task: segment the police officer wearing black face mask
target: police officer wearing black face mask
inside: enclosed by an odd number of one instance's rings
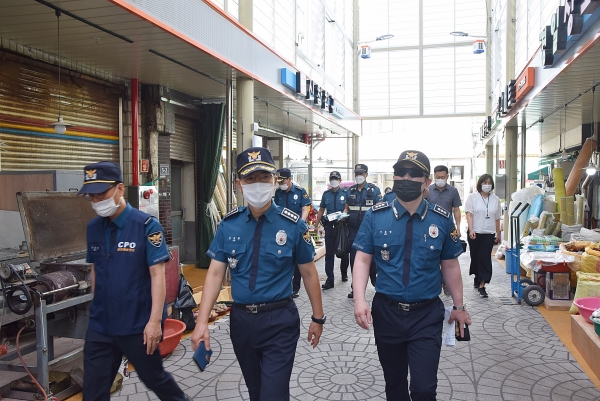
[[[368,166],[364,164],[356,164],[354,171],[356,184],[349,188],[347,199],[345,212],[349,214],[348,220],[349,241],[352,243],[357,234],[365,213],[373,206],[381,201],[383,197],[380,190],[375,184],[365,182],[368,175]],[[374,262],[371,267],[370,276],[372,285],[376,284],[376,267]],[[354,263],[356,251],[353,247],[350,251],[350,266],[352,271]],[[353,298],[353,290],[348,294],[348,298]]]
[[[448,323],[459,321],[461,338],[464,333],[464,324],[472,324],[463,301],[462,278],[457,258],[462,252],[462,247],[449,212],[439,206],[428,203],[422,195],[429,184],[430,164],[426,155],[418,151],[404,151],[394,166],[394,180],[393,191],[397,197],[391,203],[385,202],[375,206],[365,214],[362,224],[352,247],[357,250],[353,274],[355,307],[354,314],[357,324],[368,331],[372,321],[376,344],[386,383],[386,395],[388,400],[436,400],[437,374],[441,350],[441,338],[444,319],[444,305],[438,296],[440,267],[451,294],[454,306]],[[371,311],[365,299],[365,291],[372,261],[376,261],[378,278]],[[410,397],[407,377],[410,368]]]

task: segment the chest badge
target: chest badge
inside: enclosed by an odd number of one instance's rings
[[[340,197],[340,201],[343,201],[345,198],[343,195]]]
[[[296,200],[298,199],[298,195],[296,194],[294,194],[293,199]]]
[[[228,263],[230,268],[235,269],[237,267],[238,259],[234,258],[235,257],[231,257],[229,258],[228,259]]]
[[[285,231],[283,230],[279,230],[276,235],[276,243],[281,246],[285,245],[287,241],[287,235]]]
[[[373,206],[373,200],[371,199],[367,199],[365,203],[366,203],[366,206]]]
[[[381,256],[383,261],[389,261],[390,257],[390,253],[388,249],[387,248],[387,244],[384,244],[384,249],[381,250]]]
[[[439,232],[438,228],[435,224],[431,224],[429,228],[429,236],[432,238],[437,238],[439,234]]]

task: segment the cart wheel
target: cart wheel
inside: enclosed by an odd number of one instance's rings
[[[537,306],[543,303],[545,298],[545,292],[540,286],[536,285],[529,285],[523,289],[522,297],[527,304],[531,306]]]
[[[532,280],[524,278],[522,278],[521,277],[520,282],[521,287],[525,288],[530,285],[534,285],[534,282]]]

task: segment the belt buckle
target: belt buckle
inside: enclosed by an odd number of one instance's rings
[[[254,304],[250,305],[246,305],[246,312],[251,313],[252,313],[256,314],[258,311],[258,305]]]
[[[410,304],[408,303],[400,303],[399,301],[398,306],[398,308],[404,311],[410,311]]]

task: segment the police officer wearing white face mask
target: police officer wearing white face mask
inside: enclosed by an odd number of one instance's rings
[[[301,219],[305,222],[307,221],[311,200],[306,190],[298,185],[292,182],[292,178],[291,171],[286,168],[282,168],[277,171],[278,175],[277,179],[278,187],[275,192],[274,199],[273,199],[276,204],[292,211],[301,216]],[[299,296],[299,291],[301,283],[301,275],[297,266],[296,266],[292,282],[293,286],[293,297],[295,298]]]
[[[122,198],[125,189],[119,164],[111,162],[99,162],[84,167],[84,183],[79,193],[84,195],[99,216],[88,223],[87,231],[87,262],[92,263],[91,280],[94,297],[90,307],[90,314],[84,349],[84,367],[83,398],[87,401],[109,401],[110,389],[123,355],[127,356],[134,366],[142,382],[162,400],[182,401],[189,400],[168,372],[164,370],[158,346],[162,338],[162,326],[166,316],[165,293],[165,262],[171,258],[164,240],[163,228],[155,218],[132,207]]]
[[[221,283],[229,265],[231,276],[231,294],[234,301],[230,319],[230,335],[234,351],[249,391],[250,401],[270,401],[289,400],[289,387],[295,354],[300,332],[300,319],[296,305],[292,298],[292,277],[294,266],[298,264],[312,308],[312,321],[309,326],[307,340],[315,348],[319,342],[325,320],[322,305],[318,274],[314,262],[314,250],[308,231],[308,227],[298,214],[271,201],[275,185],[275,165],[269,150],[255,146],[240,153],[237,158],[237,172],[239,178],[236,182],[249,206],[236,208],[224,216],[207,253],[212,260],[205,280],[197,323],[191,339],[194,351],[202,341],[206,348],[210,349],[209,313],[221,290]]]

